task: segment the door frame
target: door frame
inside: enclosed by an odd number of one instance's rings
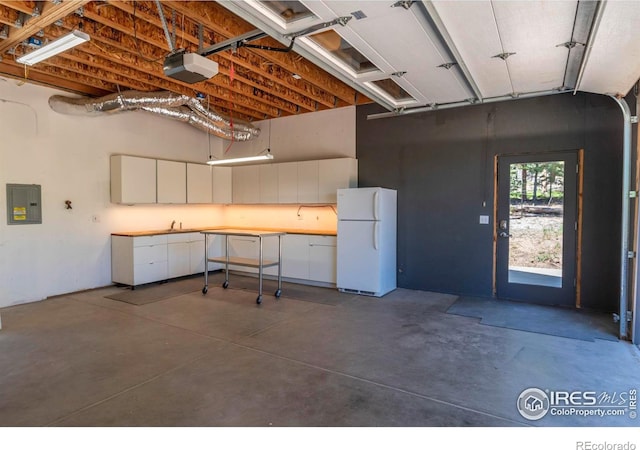
[[[566,150],[516,153],[504,153],[494,154],[494,188],[493,197],[494,201],[493,210],[493,230],[492,234],[493,242],[492,287],[492,294],[494,298],[498,298],[498,236],[499,232],[498,228],[499,218],[498,211],[500,202],[499,191],[499,182],[498,178],[499,170],[499,159],[505,157],[523,158],[532,157],[540,157],[547,160],[553,160],[548,158],[557,155],[559,158],[574,157],[576,162],[575,197],[575,221],[576,225],[575,234],[575,268],[574,275],[575,283],[574,290],[575,308],[581,308],[582,245],[583,194],[583,179],[584,149],[576,149],[574,150]]]

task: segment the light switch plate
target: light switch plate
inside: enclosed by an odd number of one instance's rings
[[[489,224],[489,216],[487,215],[480,215],[479,218],[479,223],[482,224]]]

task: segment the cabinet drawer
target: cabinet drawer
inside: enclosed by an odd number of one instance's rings
[[[167,243],[186,243],[194,241],[200,233],[173,233],[167,235]]]
[[[320,235],[309,235],[309,246],[324,246],[337,247],[337,236]]]
[[[167,244],[163,245],[154,245],[143,247],[138,247],[134,248],[134,265],[153,263],[154,262],[167,261]]]
[[[139,247],[155,245],[161,245],[167,243],[167,235],[154,235],[150,236],[141,236],[133,238],[133,247]]]
[[[134,285],[144,284],[167,279],[168,278],[167,271],[167,262],[166,261],[156,262],[145,264],[136,264],[134,267]]]

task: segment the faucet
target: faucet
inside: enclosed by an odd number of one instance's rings
[[[171,224],[170,231],[173,231],[174,229],[174,227],[176,222],[174,219]]]

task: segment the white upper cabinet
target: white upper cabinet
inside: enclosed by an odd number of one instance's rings
[[[213,192],[211,166],[202,164],[187,163],[187,203],[213,203]]]
[[[294,204],[298,202],[297,194],[298,190],[298,162],[289,162],[287,163],[280,163],[276,164],[278,172],[278,202],[282,204],[290,203]]]
[[[319,161],[305,161],[298,163],[298,195],[297,193],[298,203],[318,203],[319,183]]]
[[[232,167],[212,167],[212,195],[213,203],[220,204],[228,204],[232,203]]]
[[[278,203],[278,168],[276,164],[265,164],[259,166],[259,187],[260,203],[273,204]]]
[[[256,165],[233,167],[232,178],[232,191],[233,203],[246,204],[256,204],[260,202],[259,187],[259,166]]]
[[[186,163],[181,162],[158,160],[157,163],[157,203],[174,204],[182,204],[186,203]]]
[[[113,155],[111,158],[111,201],[114,203],[131,204],[142,203],[156,203],[156,160],[152,159],[121,155]]]
[[[318,169],[319,171],[319,186],[318,201],[321,203],[337,203],[337,190],[345,188],[353,188],[357,187],[358,177],[358,160],[350,158],[339,158],[335,159],[320,160]]]
[[[337,189],[357,187],[357,179],[358,167],[357,160],[353,158],[337,158],[333,159],[279,163],[260,165],[236,167],[233,172],[233,203],[276,203],[280,204],[315,203],[337,203]]]

